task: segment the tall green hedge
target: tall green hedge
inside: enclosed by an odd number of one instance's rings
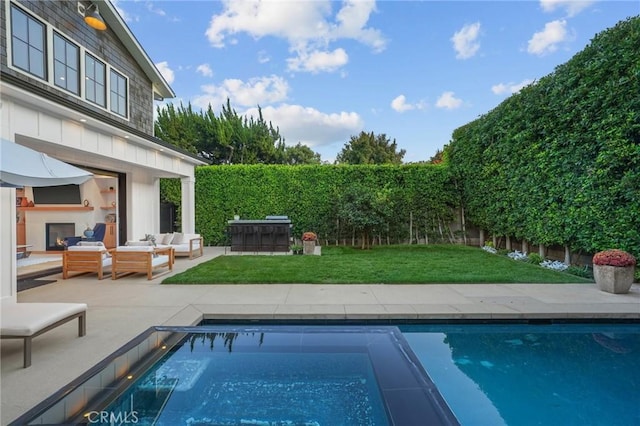
[[[379,232],[393,241],[399,241],[407,237],[410,213],[422,219],[423,229],[433,227],[435,219],[451,220],[456,198],[449,177],[448,168],[442,166],[422,165],[397,166],[393,165],[334,166],[326,165],[294,166],[267,165],[200,166],[196,171],[196,229],[204,236],[206,243],[217,245],[225,243],[227,221],[238,215],[244,219],[261,219],[268,215],[285,215],[290,217],[294,225],[293,234],[299,236],[306,231],[317,232],[321,239],[334,241],[351,237],[352,231],[347,225],[340,222],[339,214],[341,198],[348,187],[356,183],[366,191],[378,191],[382,188],[389,188],[390,196],[393,201],[392,214]]]
[[[640,17],[633,17],[621,22],[614,27],[597,35],[585,49],[552,73],[507,99],[492,111],[455,131],[448,152],[452,172],[461,184],[463,201],[469,220],[496,234],[513,236],[537,243],[566,245],[576,250],[591,252],[612,247],[621,248],[640,255]]]

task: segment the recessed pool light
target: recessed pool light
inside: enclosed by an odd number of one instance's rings
[[[129,380],[133,379],[133,375],[128,375],[127,378]]]
[[[86,119],[82,118],[80,118],[79,121],[84,123],[84,122],[88,121]]]

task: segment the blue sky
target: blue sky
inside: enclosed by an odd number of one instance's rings
[[[218,113],[228,97],[238,114],[255,114],[259,104],[265,118],[277,126],[288,144],[304,143],[321,154],[323,160],[332,162],[349,139],[363,131],[386,135],[406,151],[405,162],[425,161],[450,141],[453,130],[491,110],[511,94],[549,73],[584,48],[595,35],[628,17],[640,15],[640,0],[606,1],[543,0],[533,1],[336,1],[312,0],[284,1],[230,0],[170,1],[119,0],[113,2],[127,24],[175,92],[174,104],[190,102],[196,109],[211,106]]]

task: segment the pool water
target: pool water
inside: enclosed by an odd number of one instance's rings
[[[187,425],[329,426],[438,425],[459,425],[398,329],[390,326],[220,326],[195,327],[155,327],[142,334],[76,380],[12,423],[16,425],[35,424],[126,424],[168,426]]]
[[[535,425],[593,425],[620,426],[640,425],[640,323],[612,324],[508,324],[354,325],[227,325],[205,324],[200,327],[152,327],[11,424],[56,424],[219,425],[299,426],[420,425],[522,426]]]
[[[577,324],[531,325],[465,325],[401,326],[403,335],[462,425],[622,425],[640,425],[640,325],[581,325]]]
[[[127,390],[122,396],[102,410],[110,412],[125,412],[133,402],[140,425],[174,426],[179,425],[302,425],[309,426],[332,425],[388,425],[383,402],[367,353],[310,353],[282,350],[270,351],[270,344],[288,336],[269,333],[192,334],[182,345],[176,347]]]

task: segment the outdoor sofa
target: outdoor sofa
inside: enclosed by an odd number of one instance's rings
[[[176,233],[163,233],[159,234],[154,234],[155,243],[158,248],[169,247],[173,247],[175,256],[187,256],[191,259],[199,257],[203,255],[203,239],[200,234]]]
[[[86,315],[87,305],[83,303],[18,303],[11,301],[2,302],[1,306],[0,339],[22,339],[24,343],[23,356],[23,366],[27,369],[31,364],[31,357],[32,339],[67,322],[78,319],[78,335],[82,338],[86,333]]]

